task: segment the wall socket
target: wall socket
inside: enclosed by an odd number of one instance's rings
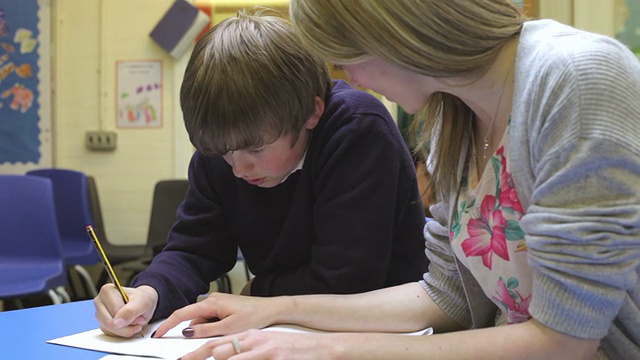
[[[116,149],[117,143],[117,133],[112,131],[87,131],[85,134],[85,145],[89,150],[98,151],[112,151]]]

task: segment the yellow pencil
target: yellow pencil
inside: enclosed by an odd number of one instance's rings
[[[125,304],[129,302],[129,299],[114,271],[102,247],[92,226],[87,224],[86,229],[98,253],[107,273],[114,284],[120,293],[122,297]]]
[[[105,253],[103,248],[92,226],[87,224],[86,229],[95,247],[104,266],[106,271],[110,278],[112,282],[116,287],[120,293],[122,297],[125,304],[129,302],[128,296],[121,285],[121,284]],[[140,331],[139,335],[144,339],[144,334]]]

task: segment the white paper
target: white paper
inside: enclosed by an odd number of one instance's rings
[[[99,351],[114,354],[105,356],[100,360],[139,360],[143,357],[174,360],[200,347],[213,338],[193,339],[184,337],[181,333],[182,329],[189,327],[190,321],[186,321],[176,326],[161,338],[151,338],[150,336],[163,321],[159,321],[146,327],[142,333],[143,337],[122,338],[105,335],[100,329],[96,329],[47,341],[48,343]],[[315,330],[293,325],[278,325],[263,329],[263,331],[275,331],[305,333],[323,333],[323,331]],[[416,335],[431,334],[430,328],[412,333],[405,333],[409,335]]]
[[[150,336],[161,323],[160,321],[145,327],[142,333],[143,337],[122,338],[105,335],[100,329],[96,329],[47,341],[48,343],[93,350],[114,354],[150,357],[161,359],[170,359],[175,360],[183,355],[196,349],[211,339],[189,339],[182,336],[181,331],[184,328],[189,326],[189,320],[172,329],[162,338],[151,338]]]

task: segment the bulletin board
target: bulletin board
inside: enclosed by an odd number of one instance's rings
[[[40,167],[50,167],[52,163],[50,67],[50,16],[51,0],[0,0],[0,173],[23,173],[28,170]]]

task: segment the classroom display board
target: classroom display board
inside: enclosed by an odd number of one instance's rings
[[[50,0],[0,0],[0,173],[22,173],[33,168],[51,166],[51,133],[50,54],[49,50],[50,36]]]
[[[117,124],[118,128],[129,128],[162,127],[162,62],[159,60],[133,60],[127,61],[123,60],[117,62],[117,87],[116,91],[117,95]]]

